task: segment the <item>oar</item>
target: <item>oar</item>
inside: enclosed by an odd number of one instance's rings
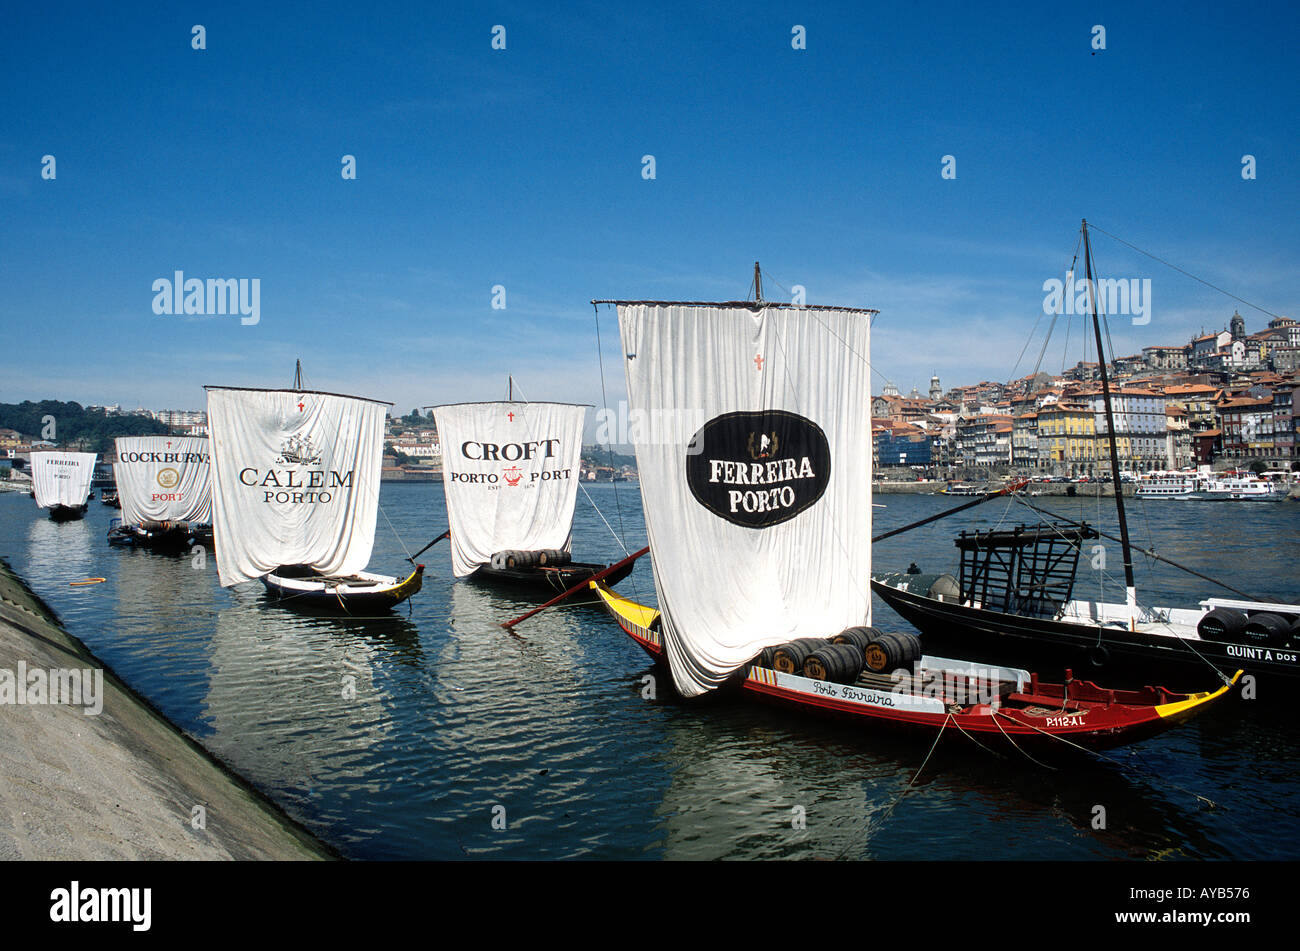
[[[426,551],[439,541],[445,538],[448,538],[450,534],[450,528],[447,531],[437,537],[413,555],[408,557],[408,561],[415,565],[415,559]]]
[[[984,494],[975,500],[882,534],[872,537],[872,543],[880,541],[966,510],[998,497],[1018,491],[1028,485],[1028,479],[1010,484],[999,490]]]
[[[520,616],[500,625],[507,630],[545,609],[562,601],[579,591],[587,587],[590,582],[600,580],[614,571],[634,561],[649,552],[648,546],[616,563],[612,564],[590,576],[551,600]]]

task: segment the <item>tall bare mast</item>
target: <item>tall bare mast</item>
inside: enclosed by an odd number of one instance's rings
[[[300,358],[296,362],[294,385],[294,390],[302,390],[301,364]]]
[[[754,276],[755,298],[756,302],[762,302],[763,298],[761,282],[761,272],[759,262],[755,262],[754,269]]]
[[[1089,235],[1085,218],[1082,225],[1085,259],[1086,282],[1091,306],[1091,313],[1097,352],[1107,430],[1111,472],[1120,531],[1125,577],[1127,601],[1130,608],[1135,608],[1136,594],[1131,549],[1123,499],[1123,489],[1120,473],[1113,408],[1097,307],[1096,288],[1093,275]]]

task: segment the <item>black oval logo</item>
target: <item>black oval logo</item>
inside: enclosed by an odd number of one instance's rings
[[[752,528],[763,528],[786,522],[818,501],[827,489],[831,467],[829,444],[823,430],[809,419],[784,411],[730,412],[709,421],[695,434],[687,450],[686,471],[688,484],[695,499],[710,511],[731,523]]]

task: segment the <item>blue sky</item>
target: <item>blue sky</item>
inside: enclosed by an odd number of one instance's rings
[[[755,259],[763,263],[769,300],[800,283],[811,302],[880,308],[872,343],[875,383],[926,389],[933,371],[947,384],[1009,378],[1042,306],[1042,284],[1069,265],[1081,217],[1271,311],[1300,317],[1297,272],[1300,120],[1293,58],[1300,15],[1288,4],[1228,8],[1205,4],[1028,4],[989,12],[972,5],[679,4],[465,5],[228,5],[12,7],[0,36],[0,324],[4,329],[0,401],[49,398],[161,408],[202,408],[202,384],[288,385],[299,356],[309,385],[394,401],[399,411],[439,402],[500,397],[512,372],[524,397],[602,403],[592,298],[734,299],[745,295]],[[1151,324],[1111,323],[1121,353],[1223,327],[1237,306],[1255,331],[1269,319],[1098,234],[1093,242],[1101,276],[1152,279]],[[260,279],[261,321],[154,314],[152,283],[180,269],[189,277]],[[610,404],[623,396],[614,318],[601,313]],[[1083,357],[1074,331],[1068,355],[1055,346],[1045,365],[1054,371]],[[1257,179],[1242,180],[1242,155],[1255,155]],[[206,50],[191,49],[192,25],[206,27]],[[1105,26],[1106,49],[1092,54],[1093,25]],[[340,176],[343,155],[356,156],[356,180]],[[495,24],[506,27],[506,50],[490,48]],[[791,48],[793,26],[806,27],[806,50]],[[506,287],[506,309],[491,308],[493,285]],[[956,178],[941,178],[942,156],[955,156]],[[57,178],[40,177],[45,154],[55,156]],[[641,178],[644,154],[655,156],[655,180]]]

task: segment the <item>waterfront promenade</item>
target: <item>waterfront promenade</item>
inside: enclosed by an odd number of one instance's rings
[[[141,859],[325,859],[332,852],[184,735],[108,671],[53,615],[0,560],[0,776],[0,859],[57,860]],[[67,703],[68,694],[54,687],[59,675],[47,676],[49,671],[78,672],[79,702]]]

